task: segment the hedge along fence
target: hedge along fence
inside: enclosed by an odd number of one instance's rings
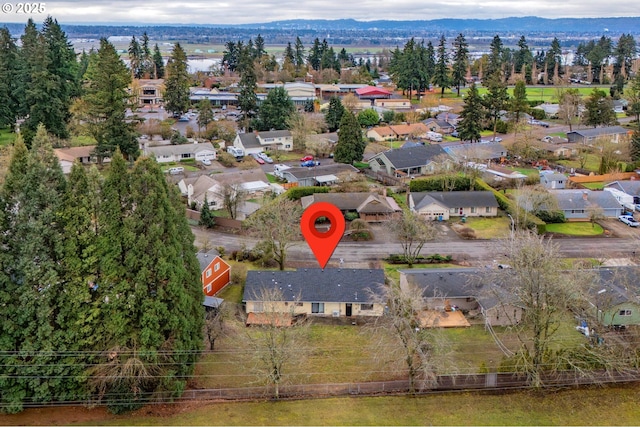
[[[450,176],[440,176],[423,179],[416,179],[411,181],[409,186],[410,192],[423,192],[446,191],[467,191],[472,189],[472,179],[468,177],[460,175],[454,177]],[[445,179],[450,181],[449,183],[445,183]]]
[[[535,228],[538,234],[544,234],[546,231],[546,223],[531,213],[527,212],[522,208],[516,205],[514,201],[506,197],[506,195],[494,189],[485,182],[479,178],[476,181],[476,188],[492,192],[496,198],[499,207],[509,214],[515,219],[526,218],[526,223],[521,225],[530,230]]]
[[[295,201],[300,199],[303,197],[311,195],[317,193],[329,193],[329,187],[317,187],[295,187],[291,188],[285,193],[287,197],[291,200]]]

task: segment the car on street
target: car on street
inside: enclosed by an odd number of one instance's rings
[[[319,166],[321,162],[312,160],[308,160],[303,162],[299,165],[302,167],[308,167]]]
[[[255,153],[251,153],[250,156],[253,157],[256,162],[261,165],[265,164],[265,161],[261,158]]]
[[[178,122],[189,122],[189,117],[185,116],[181,116],[178,120]]]
[[[266,153],[262,152],[258,153],[257,152],[257,156],[265,162],[269,164],[271,164],[273,163],[273,159],[269,157]]]
[[[501,137],[495,136],[497,137],[492,137],[487,140],[491,143],[492,142],[500,143],[503,139]]]
[[[633,216],[629,215],[622,215],[618,217],[619,221],[620,221],[627,225],[631,227],[638,227],[640,226],[640,222],[636,221]]]
[[[309,155],[305,156],[300,159],[300,162],[304,162],[313,160],[314,158],[313,156]]]

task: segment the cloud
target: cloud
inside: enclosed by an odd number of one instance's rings
[[[265,22],[295,19],[336,19],[351,18],[364,21],[379,20],[427,20],[443,18],[468,18],[491,19],[515,16],[539,16],[548,18],[571,17],[639,16],[637,6],[633,1],[555,0],[490,0],[480,3],[476,0],[435,0],[427,2],[423,0],[396,0],[387,2],[368,0],[341,1],[331,0],[265,0],[258,2],[254,0],[225,0],[211,1],[203,0],[156,2],[134,2],[122,0],[78,0],[45,2],[45,13],[31,15],[39,23],[49,14],[62,23],[85,22],[98,22],[130,23],[235,24]],[[7,22],[26,22],[28,15],[14,13],[1,15],[0,20]]]

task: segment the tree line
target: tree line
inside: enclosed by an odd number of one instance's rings
[[[19,135],[16,140],[9,169],[0,193],[0,238],[3,249],[0,259],[0,350],[0,409],[13,413],[31,404],[57,402],[104,402],[115,412],[134,408],[153,399],[179,397],[193,371],[202,344],[203,314],[200,271],[190,230],[177,194],[167,183],[154,159],[140,158],[130,170],[119,150],[114,153],[107,173],[103,177],[94,166],[88,171],[76,161],[67,179],[63,174],[44,125],[39,125],[29,150]]]

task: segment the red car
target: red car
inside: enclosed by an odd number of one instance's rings
[[[304,162],[313,160],[314,158],[313,156],[309,155],[306,156],[300,159],[300,162]]]
[[[265,162],[262,158],[258,157],[258,155],[254,153],[250,153],[251,157],[253,157],[256,162],[261,165],[265,164]]]

